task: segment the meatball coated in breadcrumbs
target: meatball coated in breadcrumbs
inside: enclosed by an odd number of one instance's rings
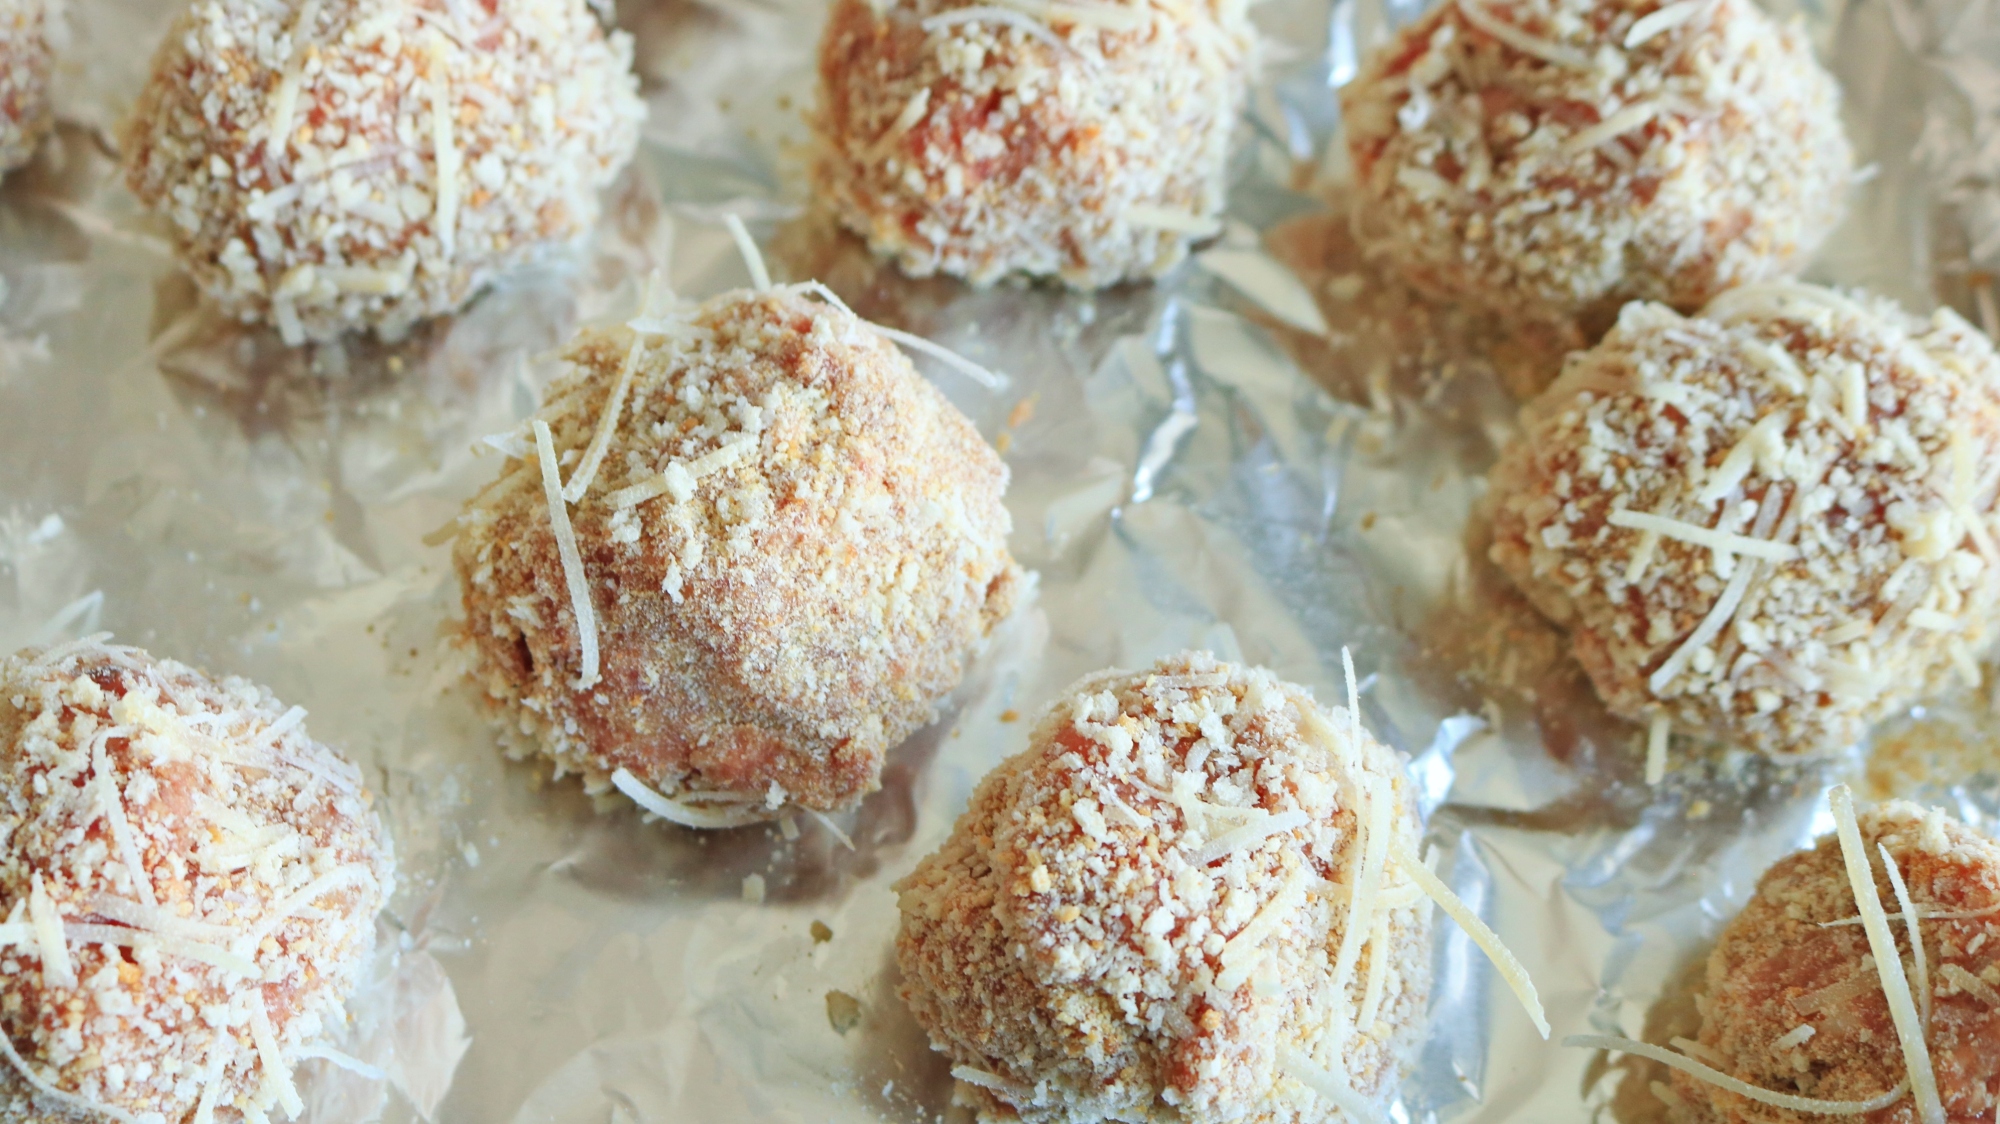
[[[1349,1120],[1312,1085],[1334,1081],[1377,1103],[1395,1092],[1422,1027],[1430,976],[1429,901],[1386,854],[1385,844],[1413,854],[1421,831],[1400,755],[1362,733],[1345,710],[1322,710],[1305,691],[1266,672],[1187,652],[1138,673],[1107,671],[1080,680],[1036,726],[1027,748],[983,779],[947,842],[900,883],[902,994],[983,1120],[1065,1124],[1117,1120],[1320,1122]],[[1367,923],[1350,925],[1350,910],[1373,889]]]
[[[633,155],[643,110],[630,69],[631,41],[623,32],[606,33],[583,0],[194,0],[163,42],[125,141],[128,184],[140,200],[172,221],[183,266],[207,296],[229,316],[274,324],[289,344],[368,327],[392,338],[420,319],[455,310],[495,276],[586,235],[599,215],[598,193]]]
[[[304,1050],[347,1021],[343,1007],[372,955],[375,917],[393,888],[393,858],[355,766],[307,737],[299,711],[242,678],[217,679],[170,660],[92,639],[0,659],[0,934],[0,1042],[10,1053],[0,1068],[0,1122],[255,1120],[299,1111],[291,1074]]]
[[[48,36],[49,0],[0,0],[0,173],[27,163],[52,123],[49,89],[53,57]]]
[[[1988,646],[2000,580],[1993,515],[2000,478],[2000,359],[1987,339],[1948,310],[1923,320],[1880,298],[1789,283],[1735,289],[1690,319],[1655,304],[1631,304],[1598,348],[1574,356],[1558,381],[1528,407],[1527,431],[1492,470],[1493,559],[1545,614],[1569,630],[1574,652],[1612,712],[1783,756],[1851,745],[1873,721],[1960,678],[1977,683],[1976,657]]]
[[[725,821],[773,815],[788,804],[820,811],[846,807],[877,787],[884,753],[925,722],[960,679],[968,655],[1015,603],[1021,575],[1007,551],[1006,468],[970,422],[868,323],[797,288],[731,292],[659,321],[580,332],[537,420],[546,422],[576,502],[571,519],[595,622],[601,677],[592,682],[535,451],[512,460],[463,513],[454,559],[487,693],[524,740],[599,791],[621,769],[671,800],[706,806]],[[595,469],[590,446],[607,416],[616,419]]]
[[[1853,158],[1839,121],[1838,90],[1796,26],[1777,24],[1750,0],[1459,0],[1440,4],[1373,54],[1341,96],[1360,199],[1359,229],[1421,289],[1541,322],[1594,322],[1598,331],[1628,299],[1656,300],[1689,312],[1730,286],[1788,276],[1809,257],[1840,216]]]
[[[816,180],[844,223],[914,276],[943,272],[984,284],[1010,273],[1057,277],[1075,288],[1091,288],[1158,275],[1184,258],[1190,239],[1219,229],[1229,137],[1244,98],[1254,41],[1243,0],[1093,0],[1049,5],[1039,17],[1027,13],[1034,5],[993,6],[944,0],[836,0],[821,45]]]
[[[1726,926],[1708,961],[1704,991],[1695,1001],[1702,1017],[1699,1057],[1736,1078],[1765,1089],[1824,1100],[1867,1101],[1890,1091],[1907,1078],[1905,1060],[1863,928],[1839,843],[1830,835],[1815,848],[1783,859],[1764,875],[1750,904]],[[1912,947],[1879,847],[1886,846],[1920,918],[1929,990],[1926,1042],[1949,1124],[1988,1124],[2000,1103],[2000,846],[1935,810],[1896,800],[1856,816],[1879,896],[1921,1010]],[[1830,1116],[1772,1108],[1675,1071],[1669,1116],[1676,1124],[1753,1124],[1860,1121],[1870,1124],[1917,1124],[1919,1116],[1913,1096],[1866,1115]]]

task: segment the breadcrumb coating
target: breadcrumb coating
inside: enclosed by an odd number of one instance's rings
[[[599,215],[598,193],[631,158],[644,112],[632,73],[630,36],[604,31],[584,0],[195,0],[169,31],[127,131],[124,148],[129,186],[144,203],[172,221],[183,266],[214,304],[240,320],[270,322],[290,344],[366,327],[393,338],[418,320],[455,310],[495,277],[586,235]]]
[[[1265,670],[1221,662],[1208,653],[1182,653],[1141,672],[1106,671],[1084,678],[1044,715],[1024,750],[983,779],[946,843],[897,885],[902,921],[896,948],[904,998],[938,1050],[951,1056],[960,1093],[985,1119],[1060,1124],[1170,1117],[1186,1124],[1349,1120],[1299,1077],[1301,1055],[1376,1104],[1395,1092],[1423,1024],[1430,978],[1429,900],[1392,862],[1381,872],[1364,942],[1339,963],[1361,870],[1371,799],[1378,799],[1386,841],[1414,852],[1421,830],[1400,756],[1361,732],[1346,710],[1319,707],[1306,692]]]
[[[0,1025],[16,1056],[0,1062],[0,1122],[116,1120],[152,1124],[263,1119],[297,1102],[290,1075],[303,1049],[346,1020],[343,1009],[372,952],[375,918],[393,887],[393,858],[356,767],[307,736],[298,708],[287,709],[264,688],[237,677],[217,679],[181,664],[94,638],[0,660],[0,935]]]
[[[520,740],[600,792],[620,768],[669,798],[713,804],[747,818],[775,815],[788,804],[821,811],[848,806],[876,787],[884,753],[932,718],[937,703],[958,684],[970,652],[1012,608],[1022,579],[1004,544],[1012,523],[1002,501],[1008,470],[971,424],[873,326],[799,288],[730,292],[667,318],[579,332],[540,412],[572,484],[629,363],[632,374],[600,465],[570,515],[596,623],[602,679],[583,686],[582,639],[534,453],[523,448],[462,514],[454,557],[486,693]]]
[[[1804,264],[1842,214],[1853,156],[1839,121],[1838,89],[1795,24],[1779,24],[1747,0],[1456,0],[1439,4],[1374,53],[1341,97],[1361,203],[1358,229],[1421,289],[1536,322],[1588,324],[1593,339],[1628,299],[1655,300],[1689,312],[1728,287],[1787,276]]]
[[[1689,319],[1657,304],[1632,304],[1598,347],[1572,357],[1561,378],[1526,409],[1526,432],[1491,472],[1495,562],[1542,612],[1569,631],[1572,649],[1611,711],[1633,721],[1669,720],[1674,728],[1782,756],[1852,745],[1875,720],[1962,677],[1976,683],[2000,590],[2000,555],[1994,551],[1995,491],[2000,482],[2000,359],[1987,339],[1946,309],[1922,320],[1883,299],[1785,282],[1735,289]]]
[[[1858,914],[1838,840],[1829,835],[1813,849],[1783,859],[1764,874],[1749,905],[1726,926],[1708,961],[1704,993],[1695,1001],[1702,1017],[1698,1057],[1760,1088],[1831,1100],[1864,1101],[1890,1090],[1907,1077],[1888,1007]],[[1930,987],[1927,1039],[1949,1124],[1987,1124],[2000,1102],[2000,875],[2000,846],[1936,810],[1894,800],[1857,816],[1881,900],[1906,966],[1913,965],[1912,946],[1878,847],[1886,846],[1920,915]],[[1834,1117],[1762,1106],[1677,1071],[1673,1073],[1669,1117],[1678,1124],[1799,1124],[1840,1120],[1880,1124],[1917,1124],[1911,1097],[1867,1115]]]
[[[1054,277],[1084,290],[1158,275],[1184,258],[1191,239],[1219,230],[1229,137],[1245,98],[1255,45],[1243,0],[1001,0],[992,5],[945,0],[836,0],[821,43],[815,181],[844,223],[913,276],[944,272],[984,284],[1011,273]]]
[[[54,120],[48,94],[52,67],[52,49],[48,36],[49,0],[0,0],[0,173],[27,163]]]

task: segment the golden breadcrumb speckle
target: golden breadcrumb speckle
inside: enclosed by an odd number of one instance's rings
[[[53,122],[48,90],[52,66],[51,46],[48,39],[49,0],[0,0],[0,173],[26,163]]]
[[[604,33],[584,0],[195,0],[163,43],[125,140],[128,183],[141,200],[173,221],[184,266],[208,297],[234,317],[272,322],[290,344],[366,326],[394,336],[419,319],[454,310],[496,275],[584,235],[597,221],[597,193],[632,156],[643,111],[630,70],[631,40],[623,32]]]
[[[1780,25],[1746,0],[1457,0],[1440,4],[1370,56],[1360,77],[1341,93],[1360,197],[1359,229],[1420,288],[1534,321],[1605,323],[1627,299],[1658,300],[1688,312],[1730,286],[1785,276],[1803,264],[1840,216],[1853,158],[1838,119],[1838,90],[1796,26]]]
[[[896,949],[907,1001],[984,1119],[1072,1124],[1166,1114],[1186,1123],[1346,1120],[1298,1078],[1297,1054],[1342,1076],[1362,1097],[1378,1102],[1396,1089],[1422,1025],[1429,983],[1429,899],[1391,862],[1381,876],[1366,938],[1339,964],[1362,858],[1369,799],[1378,799],[1387,841],[1414,852],[1420,829],[1400,757],[1272,673],[1186,652],[1138,673],[1108,671],[1082,679],[1041,719],[1024,750],[983,780],[947,842],[898,885],[902,922]]]
[[[936,703],[959,682],[968,653],[1013,606],[1021,576],[1007,551],[1006,468],[969,422],[872,326],[798,288],[727,293],[637,333],[626,327],[586,329],[567,348],[571,371],[553,383],[541,412],[572,481],[629,359],[634,364],[628,394],[601,466],[571,516],[597,618],[602,680],[581,690],[580,637],[533,451],[511,461],[464,512],[454,558],[487,693],[519,735],[598,791],[620,767],[669,798],[716,802],[751,816],[774,815],[788,803],[823,811],[851,804],[876,787],[884,752],[931,718]]]
[[[1995,492],[2000,483],[2000,360],[1989,341],[1947,310],[1921,320],[1883,299],[1777,282],[1726,293],[1693,319],[1652,304],[1631,304],[1599,347],[1574,357],[1559,380],[1527,409],[1527,432],[1493,470],[1494,560],[1545,614],[1570,631],[1572,648],[1611,711],[1633,721],[1668,717],[1675,727],[1780,755],[1851,745],[1874,720],[1963,676],[1976,681],[2000,589],[2000,555],[1994,551]]]
[[[1750,904],[1725,928],[1708,962],[1704,992],[1696,1000],[1702,1019],[1697,1057],[1754,1086],[1821,1099],[1861,1101],[1880,1095],[1905,1080],[1904,1060],[1863,928],[1850,922],[1859,915],[1838,841],[1830,835],[1815,848],[1781,860],[1764,875]],[[2000,846],[1941,813],[1896,800],[1856,817],[1884,907],[1907,971],[1915,959],[1878,846],[1886,845],[1919,912],[1931,990],[1927,1041],[1950,1124],[1985,1124],[1993,1119],[2000,1080],[2000,860]],[[1669,1117],[1680,1124],[1793,1124],[1842,1120],[1879,1124],[1915,1124],[1918,1114],[1912,1097],[1864,1116],[1829,1117],[1762,1106],[1676,1071]]]
[[[302,1049],[345,1020],[342,1004],[358,983],[373,946],[374,921],[393,885],[393,859],[355,766],[308,738],[300,719],[258,685],[234,677],[217,680],[181,664],[92,639],[0,660],[0,914],[0,1029],[50,1093],[23,1079],[14,1060],[0,1061],[0,1121],[103,1120],[102,1105],[142,1122],[264,1119],[294,1096],[289,1075]]]
[[[847,225],[914,276],[942,272],[984,283],[1010,273],[1055,276],[1080,289],[1157,275],[1181,260],[1192,237],[1217,230],[1229,136],[1244,100],[1254,43],[1243,0],[1004,0],[995,6],[942,0],[895,0],[875,7],[862,0],[836,0],[821,44],[816,183]]]

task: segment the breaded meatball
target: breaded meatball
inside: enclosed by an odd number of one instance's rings
[[[0,1122],[254,1120],[299,1106],[290,1075],[303,1050],[345,1023],[343,1003],[358,984],[373,947],[375,919],[393,886],[393,857],[355,766],[307,737],[299,708],[286,708],[265,689],[240,678],[217,679],[187,666],[93,638],[0,660],[0,929],[0,1040],[11,1055],[0,1066]]]
[[[1362,733],[1346,710],[1321,708],[1307,693],[1268,672],[1185,652],[1139,672],[1108,671],[1084,678],[1048,710],[1022,751],[983,779],[946,843],[897,886],[902,918],[896,949],[905,999],[984,1120],[1063,1124],[1171,1117],[1186,1124],[1347,1120],[1319,1088],[1334,1082],[1377,1104],[1395,1093],[1423,1024],[1430,977],[1429,900],[1386,853],[1414,854],[1421,831],[1401,756]],[[1352,925],[1351,910],[1373,884],[1367,923]]]
[[[1245,98],[1254,42],[1243,0],[1088,0],[1043,4],[974,5],[949,0],[835,0],[821,44],[816,184],[844,223],[914,276],[942,272],[985,283],[1011,273],[1055,277],[1080,289],[1157,276],[1184,258],[1190,239],[1218,231],[1229,137]]]
[[[1816,848],[1783,859],[1764,874],[1749,905],[1727,925],[1708,960],[1697,1046],[1687,1052],[1740,1080],[1764,1089],[1823,1100],[1868,1101],[1894,1089],[1908,1074],[1837,839],[1829,835]],[[1915,990],[1913,948],[1879,849],[1885,845],[1919,914],[1930,992],[1925,1036],[1949,1124],[1987,1124],[2000,1101],[2000,925],[2000,846],[1937,811],[1896,800],[1856,816],[1879,896]],[[1917,1124],[1916,1098],[1908,1096],[1872,1113],[1837,1117],[1775,1109],[1677,1071],[1671,1083],[1670,1118],[1678,1124],[1791,1124],[1843,1120],[1879,1124]]]
[[[2000,580],[1993,516],[2000,477],[2000,359],[1987,339],[1948,310],[1920,319],[1884,299],[1789,283],[1734,289],[1688,319],[1658,304],[1632,304],[1598,347],[1572,357],[1561,378],[1527,408],[1526,432],[1492,471],[1493,560],[1544,613],[1569,631],[1573,651],[1613,713],[1781,756],[1852,745],[1874,721],[1961,678],[1977,682],[1976,659],[1989,643]]]
[[[52,53],[49,38],[49,0],[0,0],[0,173],[27,163],[52,123],[49,89],[52,66]]]
[[[1730,286],[1785,277],[1804,264],[1841,215],[1853,156],[1840,124],[1837,87],[1795,25],[1780,25],[1747,0],[1457,0],[1439,4],[1369,56],[1360,76],[1341,92],[1347,141],[1359,190],[1358,229],[1421,289],[1532,322],[1584,325],[1587,343],[1628,299],[1654,300],[1689,312]]]
[[[172,221],[182,264],[206,296],[230,316],[273,324],[289,344],[366,327],[393,338],[418,320],[456,310],[494,277],[582,237],[597,222],[598,194],[633,155],[644,110],[637,94],[628,35],[604,30],[584,0],[195,0],[168,33],[123,145],[129,184],[140,200]]]
[[[1021,575],[1006,549],[1005,466],[968,420],[874,327],[801,287],[727,293],[662,319],[580,331],[534,422],[545,425],[571,497],[577,566],[564,562],[532,436],[462,514],[454,558],[484,689],[522,751],[538,750],[598,792],[622,773],[669,799],[732,822],[776,814],[788,804],[821,811],[849,806],[876,787],[885,752],[923,724],[960,680],[968,656],[1015,602]],[[581,623],[573,575],[595,620]]]

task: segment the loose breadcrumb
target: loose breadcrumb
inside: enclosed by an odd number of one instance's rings
[[[1361,1102],[1379,1103],[1395,1090],[1421,1030],[1429,982],[1431,902],[1391,855],[1415,850],[1420,828],[1399,756],[1270,673],[1187,652],[1138,673],[1110,671],[1084,678],[1047,712],[1023,751],[983,779],[947,842],[899,884],[901,993],[984,1120],[1021,1120],[1042,1124],[1147,1118],[1162,1103],[1184,1124],[1229,1120],[1324,1121],[1334,1114],[1327,1081],[1343,1082]],[[1377,986],[1373,1021],[1359,1018]]]
[[[1853,154],[1840,126],[1837,85],[1814,59],[1802,30],[1773,20],[1748,0],[1461,0],[1439,4],[1372,55],[1341,97],[1361,201],[1356,229],[1422,289],[1534,321],[1605,323],[1627,299],[1655,299],[1688,312],[1729,286],[1785,276],[1803,263],[1842,214]]]
[[[94,638],[0,660],[0,915],[0,1026],[14,1053],[0,1064],[0,1121],[117,1120],[163,1124],[188,1119],[253,1120],[299,1103],[289,1073],[326,1032],[344,1023],[343,1007],[372,951],[375,919],[393,885],[393,860],[356,767],[307,737],[298,709],[287,710],[263,688],[239,678],[215,679],[184,665]]]
[[[1067,4],[1009,0],[996,6],[945,0],[836,0],[821,45],[815,181],[844,223],[914,276],[943,272],[985,283],[1011,273],[1054,276],[1079,289],[1156,276],[1183,259],[1190,241],[1217,231],[1229,137],[1245,96],[1255,46],[1244,0],[1079,0]]]
[[[49,36],[50,0],[0,0],[0,173],[26,163],[53,122],[49,88],[53,60]]]
[[[1865,931],[1847,922],[1858,910],[1840,840],[1830,835],[1815,848],[1783,859],[1764,874],[1749,905],[1726,926],[1708,962],[1697,1043],[1720,1058],[1724,1072],[1759,1088],[1829,1100],[1865,1101],[1881,1097],[1907,1082],[1906,1062]],[[1930,1012],[1922,1027],[1946,1119],[1992,1120],[2000,1076],[2000,1012],[1980,992],[2000,979],[2000,943],[1989,939],[2000,925],[2000,846],[1937,811],[1896,800],[1855,816],[1862,852],[1878,859],[1885,848],[1921,915],[1921,934],[1932,962]],[[1770,1112],[1714,1085],[1676,1072],[1671,1084],[1683,1105],[1668,1114],[1678,1124],[1750,1124],[1774,1119]],[[1867,1120],[1917,1121],[1918,1098],[1906,1095],[1894,1108]],[[1885,902],[1896,898],[1888,871],[1871,862],[1875,894]],[[1895,953],[1908,965],[1913,953],[1907,926],[1894,925]]]
[[[1982,651],[1990,640],[2000,575],[1990,544],[2000,473],[2000,358],[1986,339],[1947,310],[1923,321],[1882,299],[1787,283],[1736,289],[1690,319],[1655,304],[1631,304],[1599,347],[1573,358],[1561,379],[1528,408],[1528,431],[1493,470],[1494,560],[1545,614],[1568,629],[1573,650],[1611,711],[1639,723],[1667,715],[1674,729],[1783,755],[1851,745],[1875,719],[1956,679],[1964,654]],[[1858,426],[1842,402],[1849,381],[1863,385],[1865,412]]]
[[[600,463],[568,516],[592,621],[579,621],[551,513],[563,497],[547,491],[535,456],[522,447],[462,514],[454,557],[482,682],[518,751],[546,753],[562,772],[581,772],[593,793],[616,787],[670,820],[710,827],[849,805],[876,787],[884,753],[933,716],[935,706],[958,682],[970,652],[1014,604],[1021,576],[1006,549],[1005,466],[968,421],[874,328],[804,286],[730,292],[689,310],[579,332],[535,422],[549,428],[554,463],[578,466],[608,412],[615,420]],[[600,680],[583,683],[583,624],[595,635]]]
[[[630,70],[631,40],[624,32],[605,33],[585,0],[277,0],[195,0],[165,38],[125,139],[128,183],[141,200],[173,221],[183,265],[207,295],[233,317],[272,322],[290,344],[366,326],[392,337],[418,320],[458,308],[493,277],[584,235],[596,222],[599,192],[632,156],[643,111]]]

